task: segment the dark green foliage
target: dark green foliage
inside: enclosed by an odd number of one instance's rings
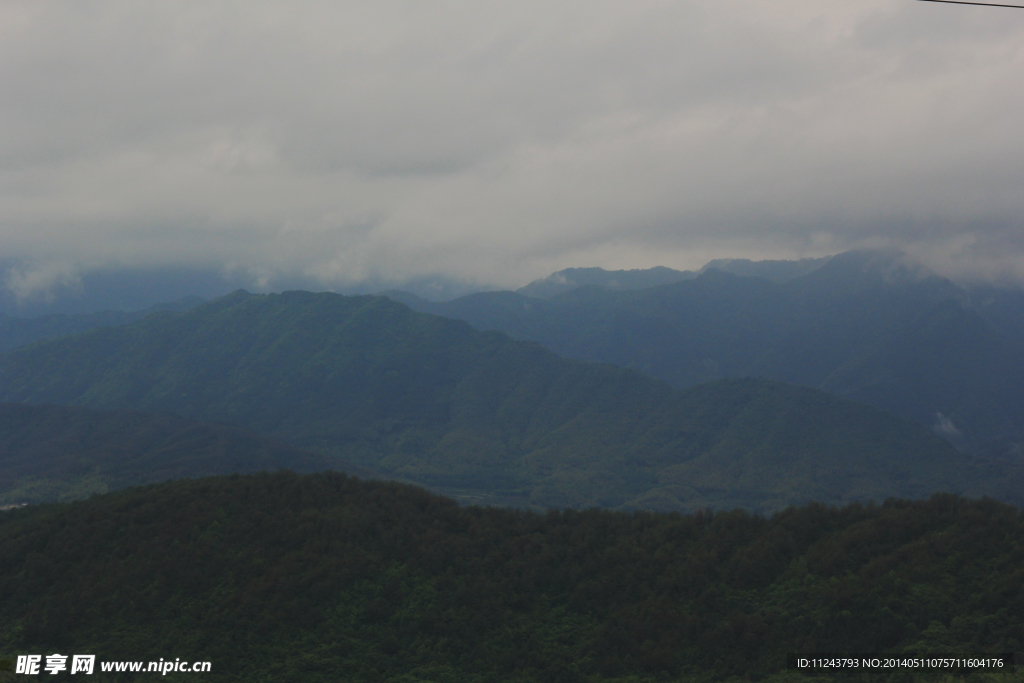
[[[889,501],[882,505],[790,508],[767,520],[741,511],[681,515],[590,510],[540,513],[461,506],[411,486],[360,481],[333,473],[303,476],[282,473],[174,482],[102,496],[69,505],[30,508],[0,514],[0,653],[94,652],[102,659],[148,660],[171,656],[213,662],[212,681],[509,681],[714,680],[779,676],[787,652],[999,652],[1019,650],[1024,634],[1024,520],[1014,507],[941,495],[921,502]]]
[[[157,314],[126,327],[100,329],[15,350],[0,357],[0,394],[5,400],[179,413],[191,419],[228,422],[447,493],[466,501],[545,507],[620,507],[687,510],[710,506],[772,510],[811,499],[837,503],[893,496],[920,497],[942,490],[1017,499],[1020,487],[996,488],[1009,481],[1002,470],[959,454],[928,431],[867,407],[832,398],[820,392],[753,379],[720,382],[679,391],[634,371],[562,359],[535,344],[514,341],[499,333],[479,333],[462,322],[414,312],[386,298],[288,292],[275,296],[239,292],[183,314]]]
[[[49,502],[85,498],[94,493],[171,479],[234,473],[247,473],[284,468],[304,472],[332,469],[363,475],[368,473],[338,459],[299,450],[267,437],[262,437],[228,425],[199,423],[169,414],[151,414],[126,411],[108,412],[72,407],[0,404],[0,504]]]
[[[882,252],[852,252],[839,255],[807,274],[783,283],[709,270],[696,279],[638,291],[617,291],[596,287],[582,287],[545,301],[510,292],[479,293],[444,303],[406,300],[415,309],[468,321],[478,329],[502,331],[517,338],[536,341],[563,356],[633,368],[682,388],[719,378],[755,376],[808,386],[875,406],[938,430],[959,446],[977,452],[1020,458],[1024,444],[1024,294],[987,287],[966,290],[943,278],[925,276],[903,264],[898,255]]]

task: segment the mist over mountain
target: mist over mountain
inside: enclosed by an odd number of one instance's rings
[[[664,267],[643,269],[608,271],[601,268],[570,268],[559,271],[545,278],[536,280],[515,291],[521,295],[538,298],[549,298],[585,285],[594,285],[613,290],[634,290],[691,279],[697,275],[694,271],[679,271]]]
[[[537,341],[560,355],[633,368],[682,388],[718,378],[755,376],[808,386],[879,407],[933,428],[962,447],[993,454],[1019,453],[1024,437],[1024,297],[1021,290],[959,285],[928,272],[895,251],[862,251],[840,254],[822,264],[795,262],[799,268],[815,266],[810,273],[779,283],[763,277],[740,277],[711,267],[694,279],[636,291],[618,291],[587,285],[545,300],[511,292],[478,293],[446,303],[429,303],[410,297],[402,299],[415,309],[469,321],[475,328],[500,330],[516,338]]]
[[[76,268],[41,270],[31,264],[9,259],[0,262],[0,315],[18,319],[57,315],[85,315],[103,312],[127,313],[141,311],[169,302],[198,298],[204,300],[225,295],[250,280],[246,278],[235,278],[219,270],[196,267],[186,267],[95,269],[81,272]]]
[[[38,341],[74,334],[101,327],[119,326],[140,320],[154,313],[164,311],[184,311],[203,303],[204,299],[197,296],[189,296],[176,301],[157,304],[142,310],[134,311],[105,310],[93,313],[65,314],[50,314],[27,318],[13,317],[0,313],[0,351],[4,351]]]
[[[195,420],[229,422],[302,448],[333,456],[473,501],[548,507],[640,507],[662,509],[741,506],[770,510],[809,500],[841,502],[893,496],[920,497],[942,490],[1016,500],[1015,474],[994,464],[962,455],[927,430],[874,409],[808,389],[755,379],[718,382],[681,391],[632,370],[563,359],[533,343],[513,340],[498,332],[480,333],[463,322],[415,312],[386,298],[300,292],[264,296],[238,292],[183,313],[157,313],[140,321],[21,347],[0,356],[0,397],[8,401],[86,406],[94,409],[168,411]]]
[[[193,299],[207,300],[223,296],[238,289],[261,292],[277,292],[289,290],[330,291],[350,295],[403,292],[428,301],[443,302],[477,292],[499,290],[494,285],[438,275],[423,275],[388,279],[378,276],[370,276],[348,282],[329,282],[307,275],[253,273],[237,269],[193,267],[107,268],[84,270],[73,268],[42,269],[15,259],[0,260],[0,318],[28,319],[56,315],[84,315],[109,312],[134,313],[172,302]],[[640,289],[694,278],[698,272],[656,268],[610,271],[600,268],[567,268],[516,290],[527,297],[548,298],[584,285],[596,285],[615,290]],[[744,259],[719,259],[709,262],[699,273],[713,267],[734,274],[763,276],[772,279],[790,279],[828,260],[824,258],[795,261],[752,261]]]
[[[14,259],[0,260],[0,316],[21,319],[55,315],[84,315],[110,311],[121,313],[144,311],[172,302],[191,299],[207,300],[219,297],[241,288],[261,292],[290,290],[335,291],[351,295],[368,294],[398,288],[430,301],[445,301],[474,292],[497,289],[493,286],[437,275],[427,275],[396,278],[366,277],[348,282],[327,283],[321,278],[299,274],[277,273],[271,275],[239,269],[204,267],[134,267],[89,269],[67,268],[42,268]]]
[[[762,260],[756,261],[748,259],[725,258],[712,260],[700,269],[700,273],[714,269],[745,277],[761,277],[779,283],[787,281],[810,273],[827,263],[832,256],[813,258],[804,258],[796,260]]]

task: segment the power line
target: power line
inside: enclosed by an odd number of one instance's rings
[[[935,2],[951,4],[973,5],[980,6],[1003,7],[1024,9],[1024,5],[995,4],[994,3],[971,2],[964,0],[921,0],[919,1]]]

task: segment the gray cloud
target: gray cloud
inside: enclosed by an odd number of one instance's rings
[[[70,282],[88,268],[180,264],[249,272],[264,282],[296,274],[334,284],[438,274],[510,287],[567,266],[694,268],[714,257],[780,258],[817,255],[859,246],[901,246],[949,273],[1023,278],[1024,136],[1018,121],[1023,108],[1024,12],[897,0],[650,1],[470,2],[100,2],[89,4],[0,2],[0,257],[29,263],[9,285],[20,292]]]

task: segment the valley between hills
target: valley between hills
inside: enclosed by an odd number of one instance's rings
[[[388,298],[301,292],[261,295],[241,291],[184,312],[160,312],[126,325],[99,328],[18,348],[0,356],[0,399],[13,403],[173,414],[189,420],[232,425],[307,452],[336,469],[356,466],[384,477],[419,484],[466,502],[539,508],[592,507],[688,511],[740,507],[765,513],[812,501],[836,504],[898,497],[919,499],[938,491],[1019,502],[1017,462],[959,450],[921,424],[819,390],[753,377],[725,379],[678,389],[634,370],[559,357],[540,345],[474,329],[462,322],[415,311]],[[43,458],[37,471],[24,470],[14,487],[48,475]],[[81,477],[119,477],[82,465]],[[10,443],[33,442],[12,432]]]
[[[411,682],[815,680],[785,669],[785,652],[1014,652],[1024,640],[1022,594],[1021,348],[1014,292],[968,288],[910,269],[887,254],[853,253],[809,263],[720,262],[700,273],[567,271],[517,292],[481,293],[439,304],[404,295],[346,296],[327,292],[235,293],[206,302],[186,301],[135,314],[104,313],[0,323],[0,505],[32,504],[0,512],[0,653],[0,676],[18,653],[91,647],[109,659],[155,657],[186,651],[218,663],[210,680],[293,681],[368,680]]]

